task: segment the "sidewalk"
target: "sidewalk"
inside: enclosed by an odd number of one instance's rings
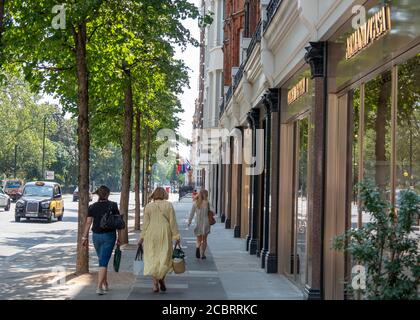
[[[200,260],[195,258],[195,238],[193,234],[193,227],[187,228],[187,218],[192,204],[190,198],[185,198],[179,202],[174,202],[179,227],[181,233],[183,249],[186,253],[187,272],[181,275],[169,274],[166,280],[168,292],[156,294],[152,292],[152,281],[149,277],[139,276],[133,284],[127,299],[132,300],[199,300],[203,299],[214,300],[236,299],[247,300],[269,299],[276,300],[285,299],[290,300],[303,299],[302,293],[285,277],[278,274],[267,274],[259,265],[259,260],[244,250],[244,240],[233,238],[232,230],[226,230],[223,223],[217,223],[212,229],[209,239],[209,247],[206,253],[207,260]],[[134,260],[134,254],[130,253],[125,255],[127,259]]]
[[[133,275],[132,268],[140,232],[133,230],[134,222],[134,214],[130,209],[129,231],[129,245],[122,247],[122,259],[119,273],[113,272],[112,258],[109,265],[110,292],[106,295],[100,297],[95,293],[97,276],[97,258],[92,245],[90,247],[90,273],[82,276],[74,276],[76,256],[75,245],[77,233],[70,231],[54,241],[33,247],[25,252],[9,258],[0,265],[0,296],[4,299],[62,299],[95,300],[217,300],[302,299],[303,295],[289,280],[278,274],[267,274],[259,265],[259,260],[244,250],[244,240],[233,238],[233,231],[224,229],[224,224],[218,222],[212,229],[209,239],[209,247],[206,253],[207,260],[195,259],[195,238],[193,234],[193,226],[187,229],[187,218],[192,204],[191,199],[187,197],[178,202],[178,197],[174,195],[169,199],[173,201],[181,234],[183,248],[186,253],[187,272],[181,275],[170,274],[167,278],[168,292],[156,294],[152,292],[152,281],[150,277],[138,276]],[[54,265],[65,269],[64,274],[58,274],[52,269]],[[66,279],[66,283],[60,284],[60,279]]]

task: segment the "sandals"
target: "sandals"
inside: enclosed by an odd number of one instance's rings
[[[159,293],[160,289],[159,291],[159,285],[157,284],[158,285],[154,284],[154,287],[153,292],[158,293]]]
[[[160,289],[163,293],[164,292],[167,290],[166,286],[164,282],[164,280],[159,280]]]

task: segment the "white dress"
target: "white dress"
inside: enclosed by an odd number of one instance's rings
[[[210,233],[210,226],[208,216],[208,212],[209,212],[208,208],[210,207],[210,210],[214,212],[213,208],[210,203],[206,201],[202,203],[202,207],[200,209],[197,205],[195,201],[190,212],[189,221],[190,225],[195,215],[195,217],[196,225],[194,229],[194,232],[195,236],[199,236],[206,235]]]
[[[167,273],[172,271],[172,254],[173,250],[172,245],[172,240],[179,240],[180,236],[176,219],[174,208],[170,202],[163,200],[158,200],[146,205],[144,212],[144,223],[141,238],[144,238],[144,275],[151,275],[158,279],[163,279]]]

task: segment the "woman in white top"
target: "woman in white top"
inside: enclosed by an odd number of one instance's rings
[[[215,212],[212,207],[208,201],[208,191],[204,189],[201,189],[198,195],[195,197],[192,209],[191,210],[188,222],[189,227],[195,215],[196,225],[194,229],[194,233],[197,238],[196,247],[196,259],[206,259],[205,252],[207,245],[207,237],[210,232],[210,227],[208,215],[209,211]]]

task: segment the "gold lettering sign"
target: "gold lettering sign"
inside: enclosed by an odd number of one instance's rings
[[[347,38],[346,57],[347,60],[351,58],[367,47],[376,40],[380,37],[388,32],[391,28],[391,20],[390,9],[388,5],[383,7],[371,17]]]
[[[303,95],[308,92],[308,80],[307,78],[303,78],[294,86],[288,91],[288,95],[287,100],[289,105],[296,101],[299,98]]]

